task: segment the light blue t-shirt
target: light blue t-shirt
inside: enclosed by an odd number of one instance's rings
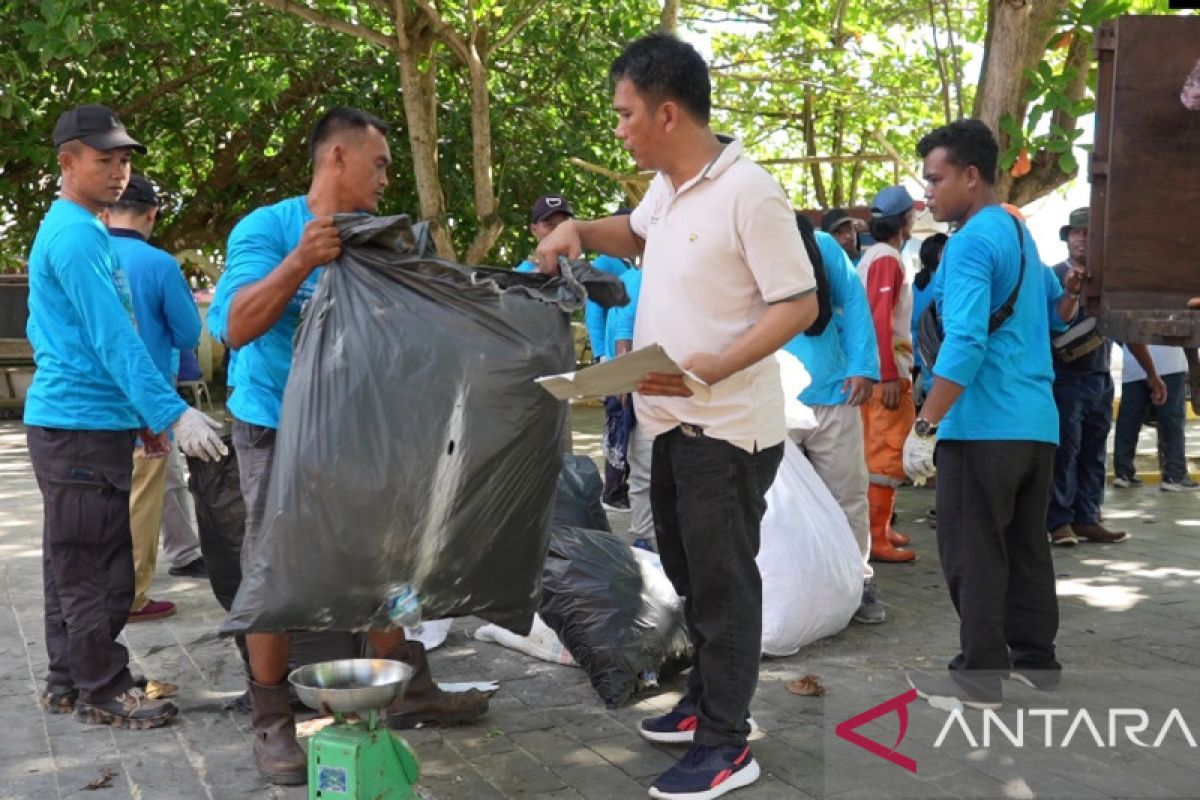
[[[618,357],[616,342],[624,339],[632,341],[642,278],[642,270],[630,266],[620,277],[629,297],[629,304],[609,309],[606,319],[605,350],[613,358]]]
[[[201,325],[197,307],[177,262],[170,254],[149,244],[136,230],[112,229],[110,233],[113,249],[128,278],[138,331],[153,362],[167,381],[173,384],[176,371],[172,366],[173,351],[192,350],[199,344]]]
[[[299,244],[305,225],[314,218],[303,196],[298,196],[253,211],[239,222],[229,236],[226,269],[219,280],[208,318],[211,333],[227,342],[228,312],[238,291],[265,278]],[[293,353],[293,339],[299,325],[303,308],[314,292],[321,272],[318,267],[301,285],[287,304],[280,318],[262,335],[238,349],[236,360],[231,361],[231,385],[237,387],[228,400],[228,408],[235,418],[244,422],[272,428],[278,428],[284,390],[290,371]]]
[[[877,382],[880,378],[880,365],[873,324],[864,288],[848,256],[833,236],[818,230],[815,234],[829,284],[833,317],[821,335],[813,337],[800,334],[785,345],[784,349],[799,359],[809,373],[812,381],[798,398],[805,404],[811,406],[830,406],[843,404],[848,396],[843,390],[845,379],[852,377],[864,377]]]
[[[109,235],[95,215],[72,201],[59,199],[52,204],[35,237],[29,259],[29,316],[27,331],[37,368],[25,402],[24,421],[29,425],[76,430],[133,430],[145,426],[157,433],[167,429],[187,408],[154,364],[134,326],[134,309],[127,278],[114,252]]]
[[[616,353],[609,350],[606,339],[607,319],[613,309],[607,309],[593,301],[588,300],[585,307],[584,320],[593,354],[596,359],[615,357]],[[591,259],[590,263],[595,268],[620,277],[631,267],[623,260],[609,255],[598,255]],[[536,266],[527,258],[515,267],[515,271],[527,273],[537,271]]]
[[[1012,216],[996,204],[980,210],[947,242],[933,286],[945,334],[933,371],[936,376],[964,386],[964,391],[939,425],[939,440],[1019,440],[1058,443],[1058,413],[1052,391],[1054,374],[1051,362],[1047,308],[1055,302],[1053,274],[1044,268],[1031,235],[1022,223],[1020,229],[1025,242],[1025,274],[1013,315],[989,336],[988,319],[1009,298],[1019,273],[1019,247]]]

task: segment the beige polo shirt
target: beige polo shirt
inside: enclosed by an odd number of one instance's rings
[[[696,353],[721,354],[763,316],[769,304],[791,299],[816,289],[815,278],[789,202],[781,187],[763,168],[742,155],[742,143],[733,140],[706,169],[678,189],[660,172],[629,219],[632,230],[645,241],[643,276],[634,332],[634,348],[659,343],[677,363]],[[751,452],[778,444],[785,436],[784,401],[777,364],[772,355],[715,385],[710,400],[634,395],[639,429],[651,438],[686,423],[702,426],[707,436],[722,439]]]

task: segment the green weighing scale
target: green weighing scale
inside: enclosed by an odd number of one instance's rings
[[[308,751],[309,800],[411,800],[420,770],[415,754],[404,739],[386,727],[386,706],[404,693],[413,675],[412,667],[402,662],[378,659],[345,659],[312,664],[293,671],[288,677],[300,699],[313,710],[334,715],[334,723],[324,728],[310,739]],[[347,719],[352,713],[357,719]]]

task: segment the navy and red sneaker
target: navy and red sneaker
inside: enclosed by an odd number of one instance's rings
[[[760,775],[760,768],[751,753],[749,745],[731,745],[714,748],[697,745],[692,747],[677,764],[660,776],[650,788],[649,795],[660,800],[712,800],[734,790],[754,783]]]
[[[652,742],[669,744],[692,743],[698,722],[698,717],[695,707],[685,701],[680,703],[671,711],[663,715],[642,720],[639,728],[640,734],[646,739]]]
[[[649,741],[662,744],[690,744],[694,741],[695,731],[698,725],[698,716],[695,706],[690,702],[684,699],[672,711],[660,716],[648,718],[641,721],[639,731],[642,736]],[[752,717],[748,718],[751,737],[758,729]]]

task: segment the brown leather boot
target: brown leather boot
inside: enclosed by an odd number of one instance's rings
[[[415,672],[403,696],[392,702],[388,709],[387,725],[394,729],[407,729],[423,723],[437,723],[448,724],[472,721],[483,715],[488,709],[491,692],[484,692],[474,689],[463,692],[445,692],[432,679],[423,644],[418,641],[407,641],[382,657],[403,662],[413,667]]]
[[[890,541],[888,534],[894,503],[895,489],[886,486],[870,484],[868,496],[869,502],[871,539],[870,560],[874,561],[895,563],[914,561],[917,554],[911,550],[900,550]]]
[[[1094,523],[1075,523],[1070,526],[1077,536],[1094,543],[1118,543],[1126,541],[1130,536],[1126,531],[1111,531],[1098,522]]]
[[[252,705],[252,724],[254,739],[254,759],[259,772],[274,785],[304,785],[307,781],[307,755],[297,740],[294,716],[289,703],[288,687],[286,683],[273,686],[263,685],[248,679],[248,689]]]

